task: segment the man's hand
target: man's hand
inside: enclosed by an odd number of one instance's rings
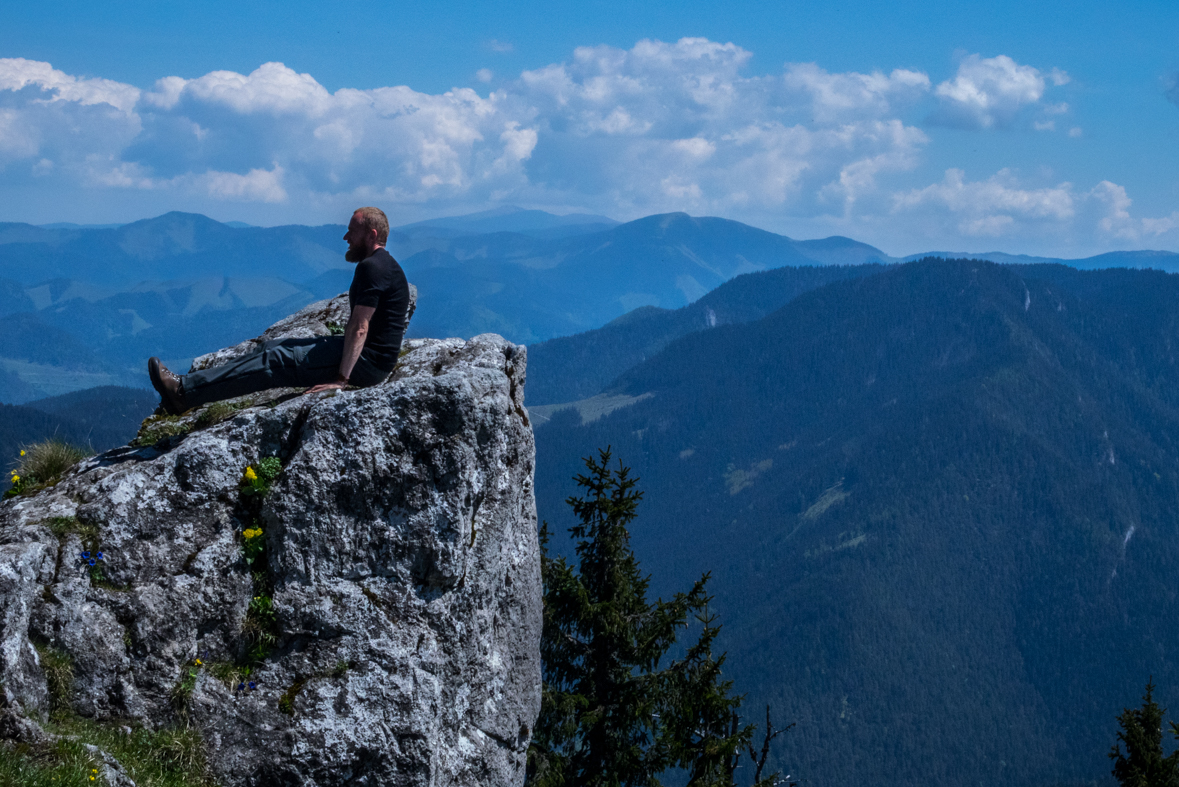
[[[304,395],[322,392],[330,390],[345,389],[349,383],[345,382],[340,382],[334,381],[328,383],[320,384],[307,389],[304,393]]]
[[[305,390],[304,395],[345,388],[349,383],[349,378],[355,365],[361,354],[368,332],[369,323],[375,311],[375,307],[358,306],[353,308],[348,322],[345,328],[344,344],[338,378],[331,382],[317,385]]]

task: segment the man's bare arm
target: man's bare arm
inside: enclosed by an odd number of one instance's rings
[[[367,337],[370,321],[375,312],[375,307],[359,306],[352,309],[350,318],[345,329],[343,353],[339,370],[339,377],[333,382],[318,385],[309,389],[304,393],[313,393],[346,387],[353,369],[362,352]]]

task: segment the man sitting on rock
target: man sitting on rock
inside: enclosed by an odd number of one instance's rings
[[[387,216],[374,206],[355,210],[343,239],[349,244],[345,259],[358,265],[348,294],[351,313],[343,335],[268,341],[259,350],[222,365],[179,376],[166,368],[156,356],[148,360],[149,375],[167,413],[176,415],[202,405],[271,388],[310,386],[306,394],[352,386],[366,387],[381,383],[396,365],[405,328],[410,289],[401,267],[385,249],[389,230]]]

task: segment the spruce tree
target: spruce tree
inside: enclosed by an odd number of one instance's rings
[[[1113,774],[1122,787],[1179,787],[1179,751],[1164,757],[1162,745],[1162,725],[1165,709],[1161,709],[1153,699],[1154,684],[1151,679],[1147,684],[1142,707],[1138,709],[1125,709],[1118,719],[1121,730],[1117,735],[1119,742],[1113,746],[1109,756],[1114,763]],[[1172,732],[1179,737],[1179,728],[1172,722]],[[1123,743],[1127,749],[1124,755],[1120,749]]]
[[[569,530],[576,542],[576,565],[548,553],[550,533],[546,524],[541,531],[544,608],[542,708],[529,752],[527,784],[539,787],[646,787],[659,784],[657,774],[675,765],[688,773],[690,787],[730,787],[740,750],[748,745],[754,727],[740,725],[737,713],[741,698],[731,694],[731,683],[720,678],[724,656],[714,657],[711,648],[720,628],[707,610],[706,573],[687,593],[678,593],[669,601],[647,599],[648,581],[629,545],[629,528],[643,496],[626,466],[611,469],[611,453],[609,449],[584,460],[588,473],[574,478],[584,494],[567,500],[579,522]],[[693,616],[703,625],[699,639],[678,659],[667,658],[679,635]]]
[[[754,729],[753,725],[741,725],[738,711],[742,697],[731,693],[732,682],[721,678],[725,655],[713,656],[712,645],[721,629],[706,607],[694,616],[702,626],[700,637],[687,651],[684,657],[673,664],[666,672],[665,696],[671,706],[660,718],[664,721],[662,732],[672,764],[688,772],[688,787],[729,787],[734,784],[734,774],[742,750],[748,746]],[[701,586],[709,579],[707,574],[701,579]]]

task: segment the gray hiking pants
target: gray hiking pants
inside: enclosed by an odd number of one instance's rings
[[[182,377],[182,389],[186,403],[190,408],[276,387],[309,387],[338,379],[344,344],[343,335],[275,340],[264,343],[259,350],[219,366],[190,373]],[[363,387],[377,384],[387,376],[388,371],[381,371],[362,356],[355,365],[349,384]]]

